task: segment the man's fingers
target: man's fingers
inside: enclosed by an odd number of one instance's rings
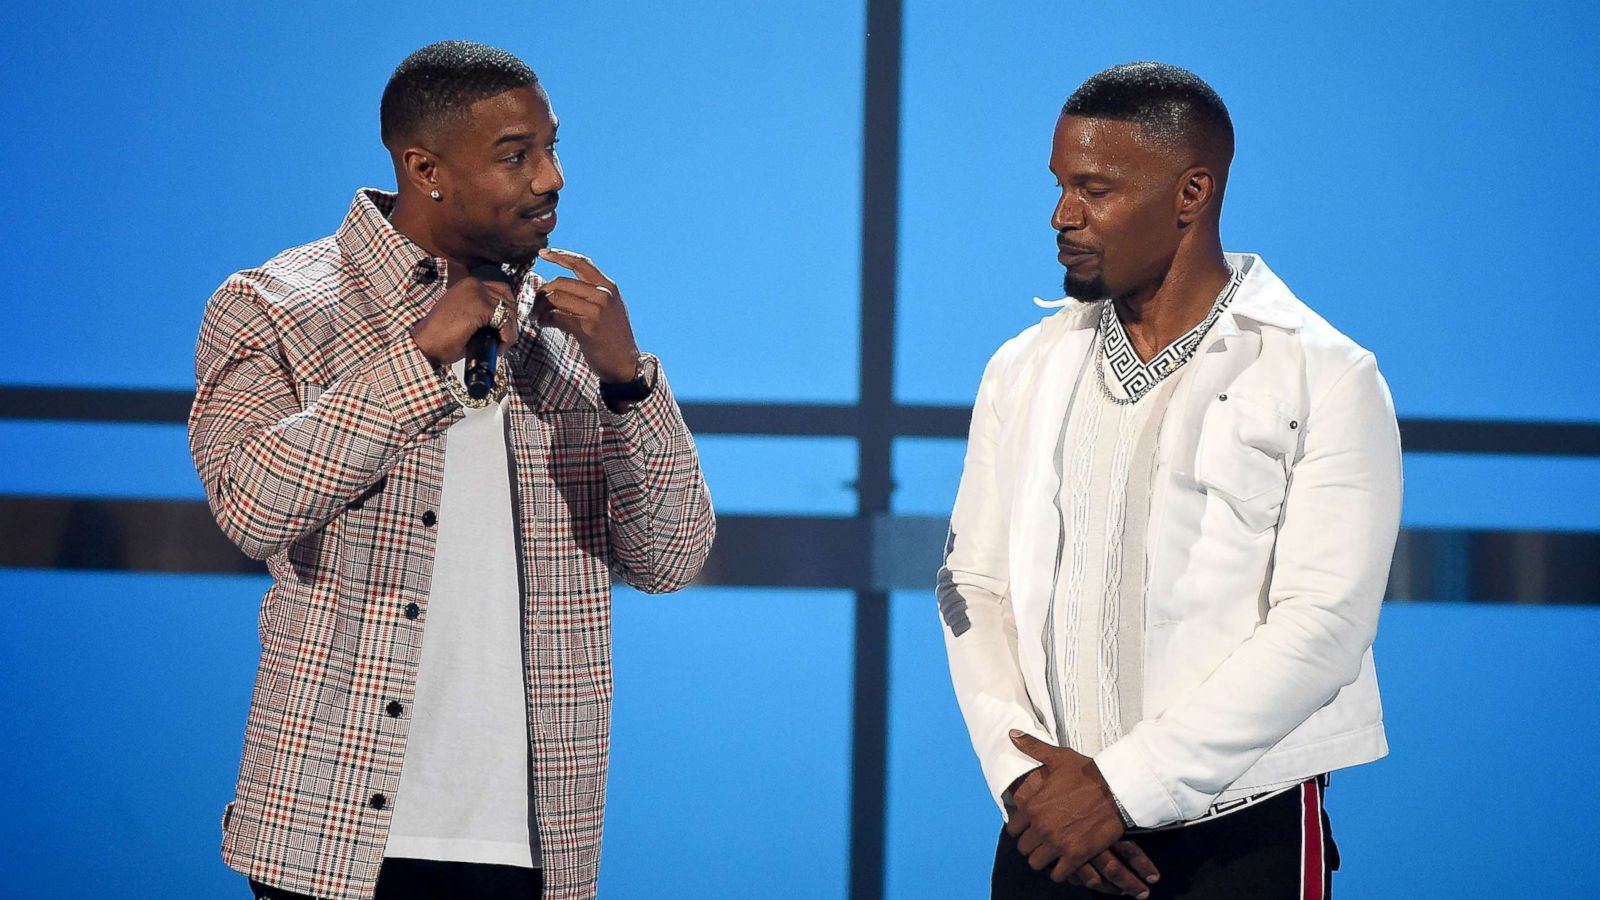
[[[1122,894],[1122,889],[1106,883],[1106,879],[1102,878],[1098,871],[1094,871],[1094,866],[1083,863],[1065,880],[1077,884],[1081,884],[1091,890],[1098,890],[1103,894]],[[1062,881],[1056,877],[1056,872],[1066,868],[1066,859],[1056,864],[1056,871],[1051,871],[1050,875],[1051,881]]]
[[[1138,897],[1148,897],[1148,889],[1138,876],[1110,851],[1104,851],[1091,861],[1091,866],[1099,873],[1101,877],[1118,891]]]
[[[1019,809],[1012,813],[1005,825],[1006,831],[1013,837],[1020,837],[1027,829],[1031,821],[1025,812]]]
[[[1043,783],[1043,774],[1039,769],[1035,769],[1026,774],[1012,794],[1013,800],[1020,805],[1037,793]]]
[[[515,292],[509,284],[499,281],[479,279],[480,283],[491,303],[499,301],[509,301],[515,298]]]
[[[610,285],[610,280],[586,257],[568,250],[553,248],[547,248],[539,252],[540,257],[552,263],[575,273],[584,281],[594,284]]]
[[[1051,880],[1060,883],[1084,884],[1078,873],[1083,869],[1076,870],[1069,869],[1063,860],[1058,860],[1050,873]]]
[[[1038,828],[1030,828],[1017,838],[1018,851],[1025,855],[1030,855],[1044,843],[1042,836]]]
[[[1028,864],[1036,871],[1043,871],[1048,868],[1060,858],[1060,853],[1048,844],[1043,844],[1028,854]]]
[[[540,296],[550,305],[572,312],[576,312],[591,316],[599,314],[605,301],[603,295],[578,292],[565,288],[545,289],[540,290]]]
[[[499,333],[502,345],[508,346],[514,344],[519,337],[520,325],[517,305],[509,302],[506,306],[507,312],[505,320],[502,324]]]
[[[605,285],[590,283],[566,277],[561,277],[541,283],[541,290],[572,294],[589,299],[598,303],[609,302],[615,295],[614,291]]]
[[[1018,749],[1032,758],[1044,762],[1048,753],[1056,748],[1022,731],[1013,729],[1010,733],[1011,740]]]
[[[1158,869],[1137,844],[1131,841],[1122,840],[1114,843],[1111,849],[1141,879],[1147,883],[1156,883],[1160,877]]]

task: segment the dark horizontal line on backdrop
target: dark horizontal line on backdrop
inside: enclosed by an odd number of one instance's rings
[[[222,534],[202,501],[0,496],[0,568],[199,573],[265,573],[263,565],[243,556]],[[715,549],[698,583],[711,585],[869,590],[931,590],[946,530],[944,519],[931,517],[846,518],[722,515]],[[1402,530],[1388,589],[1390,599],[1542,604],[1600,604],[1600,533],[1426,529]]]
[[[879,433],[885,423],[895,436],[965,438],[969,419],[967,407],[896,405],[889,410],[887,423],[862,421],[865,414],[855,405],[786,403],[709,403],[683,403],[684,416],[696,433],[799,436],[854,436],[869,432]],[[1600,423],[1463,419],[1403,418],[1400,423],[1404,448],[1411,452],[1600,457]],[[0,385],[0,420],[184,424],[192,396],[187,391],[107,388],[71,388]]]

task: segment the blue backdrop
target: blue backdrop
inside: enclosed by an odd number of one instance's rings
[[[856,2],[518,3],[73,3],[12,9],[0,38],[0,115],[11,135],[1,207],[10,352],[0,355],[0,384],[191,388],[193,343],[205,297],[229,272],[334,230],[357,186],[394,183],[377,135],[377,101],[388,72],[410,49],[446,36],[485,40],[519,53],[539,71],[561,118],[567,182],[557,243],[592,255],[623,288],[642,344],[663,356],[682,400],[847,403],[856,399],[864,8]],[[987,354],[1040,315],[1028,298],[1059,294],[1046,157],[1056,109],[1081,79],[1112,63],[1154,57],[1194,68],[1229,101],[1240,137],[1224,228],[1230,248],[1257,251],[1314,307],[1378,354],[1403,416],[1600,421],[1589,349],[1600,326],[1586,189],[1597,180],[1595,13],[1589,4],[1435,3],[969,3],[905,0],[899,297],[894,389],[903,403],[968,404]],[[232,789],[256,653],[254,621],[264,578],[0,569],[0,721],[7,723],[0,791],[0,897],[244,897],[244,884],[218,861],[218,817]],[[696,588],[667,599],[617,594],[615,745],[601,890],[606,897],[841,897],[847,891],[853,598],[843,591]],[[1328,798],[1346,863],[1340,896],[1542,896],[1600,881],[1591,818],[1600,796],[1581,764],[1599,758],[1596,644],[1600,609],[1393,602],[1376,647],[1394,753],[1390,760],[1336,777]],[[902,592],[892,596],[887,883],[891,898],[983,896],[998,823],[954,707],[930,592]],[[199,498],[180,426],[0,421],[0,495]],[[1600,531],[1600,460],[1408,455],[1407,525]],[[700,441],[720,511],[853,516],[853,439],[708,436]],[[906,438],[895,443],[896,513],[946,515],[960,468],[960,441]]]

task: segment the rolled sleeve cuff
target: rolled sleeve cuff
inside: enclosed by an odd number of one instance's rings
[[[1095,758],[1096,765],[1111,791],[1136,826],[1144,828],[1154,827],[1181,819],[1181,812],[1177,804],[1169,794],[1156,771],[1147,761],[1137,745],[1133,735],[1129,735],[1101,751]]]
[[[648,454],[654,453],[669,441],[680,426],[681,416],[659,361],[649,356],[646,364],[655,368],[653,388],[648,396],[621,413],[614,412],[602,402],[600,409],[604,426],[615,434],[625,447]]]

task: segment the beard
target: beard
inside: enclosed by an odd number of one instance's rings
[[[487,257],[499,262],[509,264],[515,268],[521,269],[531,265],[537,258],[537,253],[548,245],[548,240],[542,238],[532,243],[521,243],[498,236],[486,236],[481,244]]]
[[[1069,270],[1063,277],[1063,288],[1067,296],[1080,301],[1093,302],[1107,298],[1107,290],[1104,282],[1103,275],[1097,274],[1091,278],[1075,277]]]
[[[466,245],[471,248],[474,255],[496,263],[508,264],[519,271],[531,265],[537,259],[538,252],[548,246],[548,236],[542,233],[529,237],[518,237],[497,228],[480,226],[461,229]]]

